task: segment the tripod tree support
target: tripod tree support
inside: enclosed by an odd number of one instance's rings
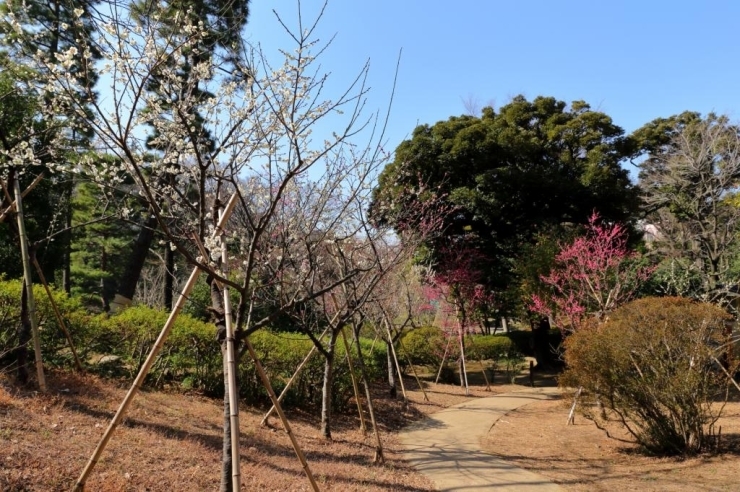
[[[97,463],[101,455],[138,391],[141,387],[144,380],[162,348],[165,341],[173,327],[176,319],[188,298],[201,272],[199,268],[195,266],[174,306],[172,311],[133,383],[123,400],[91,457],[76,483],[74,491],[84,491],[84,484]],[[228,202],[219,220],[216,231],[220,231],[228,220],[238,200],[238,194],[235,193]]]
[[[24,281],[27,294],[27,301],[32,334],[37,375],[39,389],[43,394],[47,390],[42,358],[39,333],[38,330],[36,305],[33,294],[33,286],[31,270],[31,264],[28,245],[29,244],[26,232],[19,179],[17,177],[14,181],[14,189],[19,237],[22,259],[24,275]]]
[[[342,328],[341,332],[343,341],[351,379],[352,383],[360,421],[360,429],[363,434],[367,433],[367,429],[363,413],[362,404],[359,391],[359,387],[356,378],[351,356],[349,344],[348,344],[344,330]]]
[[[223,297],[226,333],[226,344],[227,372],[229,397],[231,443],[232,465],[232,489],[237,492],[241,491],[240,460],[239,440],[240,434],[238,389],[236,381],[237,366],[236,359],[235,339],[228,284],[223,284]],[[220,234],[223,275],[226,275],[227,261],[227,252],[226,235],[221,228]]]
[[[61,328],[66,338],[74,358],[75,366],[78,372],[82,372],[83,368],[77,354],[69,331],[67,328],[62,316],[54,299],[43,272],[34,254],[32,252],[31,259],[32,257],[32,262],[40,279],[50,301],[54,313],[60,328]]]
[[[266,389],[284,427],[284,428],[290,439],[295,452],[311,485],[313,492],[319,492],[320,490],[314,478],[304,454],[301,449],[286,417],[264,369],[249,339],[245,339],[246,346],[253,361],[265,388]]]

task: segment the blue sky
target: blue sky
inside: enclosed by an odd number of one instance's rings
[[[628,132],[655,118],[675,114],[685,110],[726,112],[733,118],[740,118],[740,28],[740,2],[725,0],[684,1],[514,0],[460,0],[453,2],[411,0],[377,1],[330,0],[318,34],[324,40],[337,36],[321,62],[339,84],[352,78],[368,58],[371,64],[369,108],[383,110],[389,99],[398,52],[404,50],[386,140],[391,149],[408,137],[417,123],[431,123],[467,112],[463,100],[477,100],[481,104],[504,105],[511,97],[522,93],[530,99],[543,94],[567,101],[582,99],[608,114]],[[254,1],[247,31],[250,40],[261,42],[268,51],[287,44],[274,20],[273,8],[289,19],[295,16],[296,2],[292,0]],[[303,16],[311,18],[319,11],[323,1],[302,0]]]

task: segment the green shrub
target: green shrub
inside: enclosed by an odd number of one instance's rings
[[[652,453],[669,454],[695,454],[705,449],[712,441],[714,424],[719,417],[723,405],[712,402],[726,398],[729,379],[720,371],[715,359],[720,358],[725,341],[725,323],[731,319],[724,311],[712,305],[699,303],[683,298],[646,298],[632,302],[613,312],[605,323],[589,325],[569,337],[565,344],[565,359],[568,368],[560,382],[566,385],[585,388],[588,396],[583,400],[586,406],[598,399],[626,428],[643,448]]]
[[[41,347],[45,364],[51,366],[69,366],[72,362],[72,354],[67,340],[57,320],[47,294],[42,285],[34,285],[34,295]],[[2,280],[0,284],[0,369],[12,363],[11,351],[17,346],[17,331],[20,321],[22,280]],[[79,299],[67,296],[65,292],[57,290],[52,287],[51,291],[80,358],[84,360],[87,350],[87,342],[91,337],[91,319],[95,317],[87,313]]]
[[[185,382],[185,386],[210,392],[215,388],[223,385],[221,351],[216,339],[216,328],[211,324],[197,320],[182,313],[177,319],[160,353],[155,361],[147,378],[147,384],[159,386],[165,383]],[[123,359],[127,376],[133,377],[137,374],[159,335],[169,315],[166,311],[139,305],[129,308],[108,318],[102,317],[97,320],[99,324],[95,348],[97,353],[118,355]]]
[[[466,357],[471,360],[492,360],[521,358],[521,355],[513,341],[504,334],[502,335],[476,335],[469,337],[466,341]]]
[[[442,331],[438,327],[432,326],[427,326],[414,329],[407,332],[402,336],[400,343],[401,352],[399,356],[405,364],[406,358],[403,353],[405,353],[414,365],[422,365],[436,367],[441,363],[447,341]]]
[[[250,339],[260,360],[265,368],[274,390],[279,394],[313,345],[310,339],[304,334],[282,332],[276,333],[263,329],[251,335]],[[320,406],[324,367],[324,358],[319,354],[314,354],[286,395],[284,402],[287,406],[316,407]],[[343,343],[339,340],[335,349],[334,373],[333,408],[338,411],[345,411],[353,390]],[[269,402],[268,397],[252,361],[247,355],[242,362],[240,372],[240,391],[243,397],[250,401]],[[383,345],[361,337],[360,342],[368,378],[373,382],[385,376],[385,351]],[[356,375],[359,381],[359,372],[356,345],[350,348]]]
[[[78,297],[68,297],[64,292],[53,290],[53,296],[71,333],[78,355],[88,369],[106,376],[134,378],[151,350],[169,315],[167,311],[141,306],[133,306],[119,313],[111,315],[88,313]],[[198,390],[213,396],[223,396],[223,366],[220,345],[216,342],[216,327],[186,314],[180,314],[145,382],[149,386],[179,385],[184,388]],[[313,345],[306,335],[291,333],[276,333],[261,329],[250,338],[276,392],[280,392]],[[72,356],[66,339],[56,320],[46,293],[41,286],[34,286],[43,356],[46,365],[71,367]],[[0,370],[6,369],[13,363],[12,350],[17,345],[16,332],[20,317],[21,280],[0,281]],[[284,400],[287,406],[311,407],[320,405],[324,358],[315,353]],[[335,359],[334,394],[333,406],[336,411],[345,409],[353,391],[343,344],[337,343]],[[268,402],[268,397],[249,355],[245,354],[240,364],[240,394],[249,402]],[[361,342],[368,378],[378,380],[384,377],[386,369],[384,345],[362,337]],[[358,377],[356,348],[352,348],[352,355]],[[194,309],[193,314],[203,317],[203,312]]]

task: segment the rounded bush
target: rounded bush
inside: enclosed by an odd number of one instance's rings
[[[675,298],[647,298],[634,301],[614,311],[604,323],[593,322],[569,337],[565,343],[565,358],[567,370],[561,379],[561,384],[574,387],[583,387],[588,396],[582,400],[586,405],[598,401],[620,421],[646,451],[662,454],[695,454],[705,449],[712,440],[714,423],[719,418],[729,381],[719,366],[727,343],[726,325],[732,318],[721,309],[713,305]]]
[[[441,363],[447,341],[442,331],[438,327],[432,326],[427,326],[414,329],[405,333],[401,339],[400,344],[402,350],[410,359],[412,364],[416,365],[437,366]],[[405,362],[406,358],[399,354]],[[455,346],[452,350],[456,350]]]
[[[466,355],[469,360],[494,360],[520,358],[521,355],[513,341],[505,335],[476,335],[466,339]]]

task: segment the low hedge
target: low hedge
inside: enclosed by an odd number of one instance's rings
[[[64,292],[51,290],[72,337],[78,355],[88,370],[110,377],[133,378],[138,372],[168,317],[168,312],[143,306],[134,306],[114,315],[88,313],[78,298],[68,297]],[[216,340],[216,326],[181,313],[144,383],[151,387],[176,386],[185,389],[194,389],[213,396],[223,396],[223,365],[220,347]],[[307,335],[292,333],[274,333],[263,329],[249,337],[270,379],[273,387],[278,394],[313,345]],[[72,367],[72,356],[67,341],[55,318],[48,297],[41,286],[34,286],[44,365],[55,367]],[[13,350],[17,345],[17,328],[20,321],[20,298],[22,285],[20,280],[0,281],[0,371],[11,369],[14,362]],[[285,398],[285,404],[307,407],[320,405],[324,358],[319,354],[315,354]],[[336,347],[333,403],[335,410],[345,409],[352,394],[352,386],[343,344],[338,342]],[[241,396],[251,402],[269,402],[250,355],[245,354],[241,361],[239,378]],[[384,377],[386,369],[384,344],[360,339],[368,376],[373,381]],[[356,348],[352,355],[357,365]]]
[[[446,346],[448,351],[448,360],[453,360],[459,356],[459,345],[456,338],[448,346],[448,339],[438,327],[428,326],[411,330],[402,337],[401,342],[402,361],[406,363],[406,353],[413,364],[436,367],[440,365]],[[465,340],[466,352],[466,358],[473,360],[491,360],[518,359],[522,357],[522,352],[514,339],[510,337],[510,333],[491,335],[477,335],[467,336]],[[519,332],[528,334],[528,332]]]
[[[71,364],[72,354],[65,336],[57,321],[47,294],[41,285],[34,285],[33,290],[41,345],[45,364],[52,366],[63,366]],[[13,350],[18,346],[17,331],[20,323],[22,280],[0,280],[0,371],[13,365]],[[86,342],[91,336],[94,316],[86,312],[79,298],[68,297],[65,292],[52,289],[52,296],[73,339],[79,356],[84,359]]]
[[[412,364],[426,366],[438,366],[441,362],[447,342],[446,338],[442,332],[438,327],[429,326],[414,329],[404,333],[400,341],[399,362],[405,364],[410,360]]]
[[[180,315],[147,380],[150,385],[176,384],[188,389],[196,389],[212,396],[223,396],[223,364],[220,347],[216,340],[216,330],[214,326],[184,315]],[[104,330],[118,339],[110,347],[124,359],[130,378],[136,374],[164,324],[169,313],[143,306],[134,306],[106,320]],[[273,388],[278,395],[313,345],[308,336],[297,333],[273,333],[266,329],[250,335],[250,340],[271,382]],[[320,405],[324,358],[319,354],[314,354],[284,399],[286,405],[311,407]],[[240,396],[251,403],[269,403],[269,397],[260,379],[254,363],[248,354],[244,354],[239,366]],[[336,348],[333,404],[335,411],[344,409],[353,392],[343,344],[338,343]],[[385,353],[380,345],[372,346],[372,341],[360,339],[368,375],[373,381],[384,376]],[[357,356],[352,354],[356,365]]]
[[[495,360],[521,358],[521,354],[514,342],[504,334],[500,335],[475,335],[466,339],[466,357],[471,360]]]

